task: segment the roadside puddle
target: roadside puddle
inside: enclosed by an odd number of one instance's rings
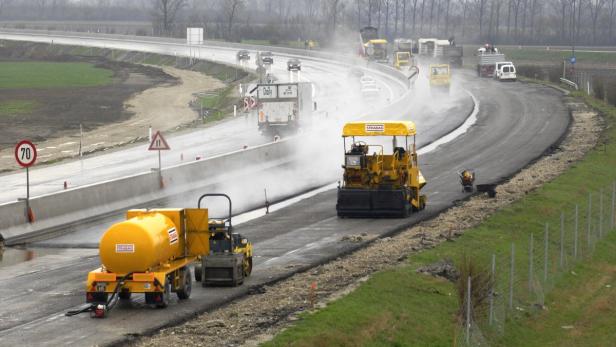
[[[33,260],[35,258],[51,254],[57,254],[61,252],[61,249],[45,248],[31,248],[9,247],[0,247],[0,269],[6,267]]]

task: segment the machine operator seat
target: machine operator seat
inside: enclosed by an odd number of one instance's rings
[[[349,154],[353,154],[357,155],[358,154],[362,154],[364,155],[368,153],[368,146],[362,143],[361,144],[357,143],[353,143],[349,152],[347,153]]]

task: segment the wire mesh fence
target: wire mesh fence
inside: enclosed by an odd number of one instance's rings
[[[564,209],[554,218],[547,218],[544,224],[512,243],[505,250],[495,250],[488,259],[473,259],[484,264],[483,268],[490,272],[492,279],[492,287],[487,293],[487,303],[484,309],[478,309],[472,301],[478,295],[472,292],[473,279],[468,275],[468,285],[461,308],[463,311],[460,315],[462,322],[460,337],[456,339],[462,346],[471,346],[486,345],[489,340],[504,334],[511,319],[539,312],[546,308],[546,297],[555,287],[559,280],[579,262],[584,262],[592,256],[597,244],[610,232],[616,231],[616,181],[609,186],[588,194],[584,201],[578,201]]]

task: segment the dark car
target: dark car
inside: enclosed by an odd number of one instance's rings
[[[272,65],[274,63],[273,58],[273,54],[270,52],[261,52],[260,54],[261,58],[261,62],[264,64]]]
[[[240,50],[237,54],[237,60],[241,61],[246,60],[250,60],[250,55],[248,51],[246,50]]]
[[[354,78],[360,78],[364,76],[364,74],[362,70],[358,68],[354,67],[350,69],[348,73],[348,76]]]
[[[287,66],[288,71],[301,71],[301,64],[300,60],[296,58],[293,58],[289,60],[288,59]]]

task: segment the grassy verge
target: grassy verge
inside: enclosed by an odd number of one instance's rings
[[[221,120],[232,111],[232,105],[235,103],[236,99],[232,94],[235,86],[231,85],[214,91],[209,94],[200,97],[197,104],[205,111],[209,112],[208,113],[204,120],[204,123]]]
[[[468,254],[477,259],[490,259],[492,254],[507,255],[512,243],[526,243],[532,233],[541,234],[545,221],[557,226],[561,210],[570,209],[573,202],[584,202],[589,191],[596,191],[611,184],[615,177],[616,157],[616,128],[611,126],[603,134],[607,144],[589,152],[585,158],[556,179],[529,194],[523,199],[497,212],[480,225],[466,232],[454,242],[446,242],[433,249],[410,255],[408,264],[400,268],[378,273],[346,297],[313,314],[304,314],[300,322],[277,336],[265,346],[340,346],[363,345],[367,346],[388,345],[449,346],[457,344],[461,339],[456,321],[456,312],[458,307],[455,284],[417,273],[416,268],[447,258],[458,260]],[[527,345],[609,345],[613,335],[613,327],[616,316],[611,314],[613,297],[603,284],[609,284],[615,278],[613,262],[616,252],[616,236],[612,234],[598,245],[595,254],[583,253],[588,259],[572,268],[574,273],[551,271],[553,290],[544,298],[549,310],[532,309],[532,299],[516,301],[513,305],[525,308],[508,315],[505,335],[486,330],[484,337],[489,344],[518,346]],[[602,112],[609,126],[616,123],[616,109],[596,100],[585,97],[589,103]],[[579,323],[580,329],[573,329],[570,334],[579,334],[578,343],[570,343],[561,326]],[[521,247],[516,263],[527,256]],[[522,281],[515,286],[525,287],[527,283]],[[551,238],[551,249],[556,247]],[[582,215],[580,223],[586,222]]]
[[[0,62],[0,89],[37,88],[80,87],[84,87],[105,85],[112,82],[113,72],[109,70],[95,67],[94,65],[86,63],[67,63],[45,62]]]
[[[6,101],[0,101],[0,116],[11,116],[26,115],[31,113],[36,109],[37,105],[36,101],[32,100],[10,100]]]
[[[614,328],[616,324],[616,233],[611,233],[597,248],[591,261],[580,263],[558,281],[555,290],[550,293],[546,299],[550,309],[524,320],[513,320],[508,325],[505,333],[495,344],[505,346],[608,346],[612,345],[616,335]]]
[[[546,50],[545,47],[524,47],[520,48],[508,47],[500,47],[501,52],[505,54],[508,60],[515,61],[552,63],[556,65],[560,64],[564,60],[568,61],[572,54],[571,51],[564,51]],[[576,59],[579,64],[613,64],[616,59],[616,52],[593,52],[575,51]],[[477,53],[478,46],[464,46],[464,57],[471,57]]]

